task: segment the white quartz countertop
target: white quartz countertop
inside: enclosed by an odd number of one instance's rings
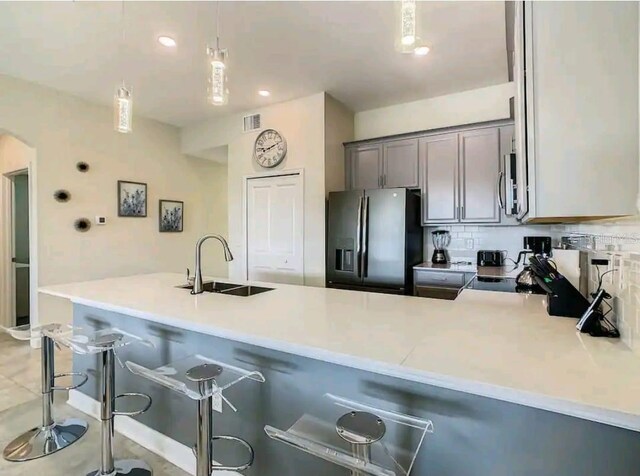
[[[39,292],[69,299],[73,302],[190,330],[392,376],[552,411],[625,428],[640,431],[640,358],[618,340],[593,337],[575,332],[576,319],[547,316],[544,296],[466,290],[454,301],[276,284],[275,290],[249,297],[243,297],[206,293],[196,296],[175,286],[184,284],[184,276],[166,273],[145,275],[42,287]]]

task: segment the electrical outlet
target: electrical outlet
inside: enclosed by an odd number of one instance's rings
[[[474,240],[471,238],[465,239],[466,249],[471,250],[474,248]]]

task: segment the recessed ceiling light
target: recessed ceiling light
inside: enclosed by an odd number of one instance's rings
[[[259,89],[258,94],[263,97],[267,97],[271,95],[270,91],[266,90],[260,90]]]
[[[419,46],[414,49],[414,54],[417,56],[425,56],[429,53],[430,49],[429,47],[425,46]]]
[[[157,40],[163,46],[171,48],[176,47],[177,43],[174,39],[168,36],[159,36]]]

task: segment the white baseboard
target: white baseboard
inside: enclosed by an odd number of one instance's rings
[[[191,475],[195,475],[195,458],[191,448],[145,425],[131,417],[119,416],[115,418],[115,431],[130,439],[146,449],[158,455]],[[72,407],[98,420],[100,413],[100,403],[92,398],[76,390],[70,390],[67,403]],[[241,476],[240,473],[228,471],[215,471],[216,476]],[[196,429],[194,421],[194,439]]]

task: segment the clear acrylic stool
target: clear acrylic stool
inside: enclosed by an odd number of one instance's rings
[[[4,460],[15,462],[28,461],[52,454],[71,445],[79,439],[86,433],[88,426],[86,421],[73,418],[58,422],[54,420],[52,412],[55,391],[75,389],[84,384],[88,378],[86,374],[74,373],[55,374],[54,355],[54,341],[46,335],[45,331],[62,329],[61,324],[50,324],[32,328],[28,325],[2,329],[17,340],[28,341],[41,338],[41,382],[42,404],[42,424],[21,435],[8,444],[3,451]],[[66,387],[55,386],[55,380],[62,377],[69,377],[72,376],[83,377],[79,384]]]
[[[114,460],[113,449],[114,425],[114,417],[119,415],[128,416],[136,416],[145,412],[150,408],[152,401],[150,396],[140,393],[126,393],[115,396],[115,371],[116,349],[133,344],[144,344],[152,347],[152,343],[118,329],[113,328],[86,333],[80,329],[75,329],[68,331],[59,330],[50,332],[45,331],[54,341],[69,348],[75,353],[83,355],[99,354],[101,361],[100,402],[101,406],[101,463],[99,469],[89,472],[86,476],[151,476],[153,472],[146,462],[139,460]],[[116,400],[123,397],[139,397],[148,401],[142,409],[131,412],[122,412],[115,409]]]
[[[433,432],[433,426],[431,421],[376,408],[326,393],[321,406],[314,408],[313,412],[302,416],[288,430],[283,431],[267,425],[264,430],[270,438],[287,444],[297,449],[350,470],[352,476],[404,476],[409,475],[426,434]]]
[[[233,436],[214,436],[213,413],[213,398],[219,398],[226,403],[234,411],[238,410],[224,397],[223,391],[244,380],[249,379],[263,383],[265,379],[261,373],[256,371],[249,371],[210,359],[200,355],[193,355],[152,370],[130,361],[125,363],[132,373],[139,375],[197,401],[197,436],[194,451],[196,459],[196,476],[211,476],[212,471],[242,471],[253,465],[254,453],[252,446],[244,440]],[[236,466],[226,466],[214,465],[213,443],[218,440],[228,440],[236,442],[245,448],[248,453],[248,460],[244,464]]]

